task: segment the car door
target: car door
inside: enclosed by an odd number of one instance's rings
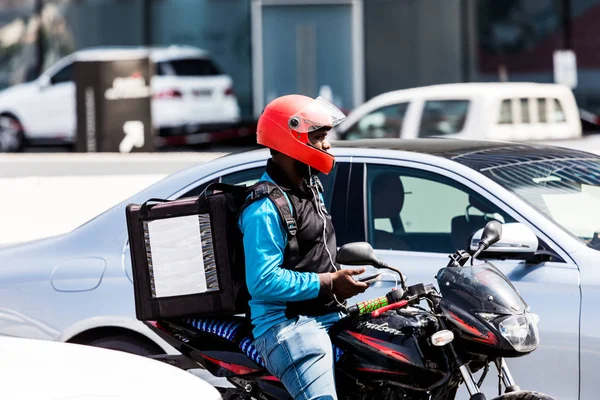
[[[48,83],[41,86],[36,96],[32,101],[35,107],[32,106],[33,117],[31,123],[31,134],[36,137],[49,138],[54,138],[72,140],[74,137],[76,126],[76,101],[75,84],[73,78],[73,64],[69,63],[49,77]]]
[[[353,224],[351,240],[366,240],[372,244],[379,256],[388,263],[400,268],[408,279],[407,285],[419,283],[435,283],[436,272],[447,264],[449,255],[458,247],[467,248],[472,231],[483,227],[488,220],[495,219],[505,222],[521,222],[531,227],[538,236],[541,249],[555,254],[551,261],[532,264],[522,260],[491,260],[515,285],[533,312],[540,316],[539,326],[541,341],[539,348],[529,356],[507,361],[514,377],[521,387],[550,393],[558,398],[576,399],[578,394],[578,334],[580,298],[578,269],[558,246],[507,205],[464,177],[442,168],[414,162],[371,159],[354,159],[350,181],[357,183],[348,205],[348,214],[363,215],[362,221]],[[356,300],[378,297],[396,285],[394,274],[386,276],[386,281],[373,286]],[[497,387],[497,381],[490,374],[485,387],[492,394]]]

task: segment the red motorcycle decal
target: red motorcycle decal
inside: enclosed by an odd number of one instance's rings
[[[385,346],[386,342],[382,340],[371,337],[353,332],[347,331],[350,335],[362,342],[382,352],[386,355],[394,358],[400,361],[407,363],[412,363],[406,355],[402,353]]]
[[[256,369],[240,365],[228,363],[220,360],[215,359],[206,355],[202,354],[202,357],[232,372],[237,375],[242,375],[254,373],[260,371],[260,369]]]
[[[476,337],[472,338],[477,341],[489,344],[494,345],[498,344],[498,340],[496,336],[492,332],[488,332],[487,335],[481,332],[476,328],[470,325],[455,314],[449,310],[449,313],[455,321],[461,325],[466,331]]]
[[[473,337],[473,340],[492,345],[496,345],[498,344],[498,340],[496,336],[492,332],[488,332],[487,337],[480,338],[478,337]]]
[[[267,381],[272,381],[277,382],[281,381],[279,379],[271,375],[272,376],[267,376],[259,377],[259,379]]]

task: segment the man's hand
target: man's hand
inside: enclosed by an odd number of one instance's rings
[[[352,276],[361,274],[365,272],[365,267],[360,269],[342,269],[331,274],[332,282],[332,291],[339,301],[342,301],[365,291],[369,286],[369,284],[356,281]]]

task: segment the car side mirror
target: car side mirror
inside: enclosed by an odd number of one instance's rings
[[[519,223],[508,223],[501,224],[500,239],[488,247],[481,253],[486,254],[493,254],[501,256],[529,256],[534,254],[538,248],[539,242],[535,233],[526,225]],[[470,251],[476,252],[484,234],[485,228],[479,230],[472,236],[470,244]]]
[[[378,268],[383,262],[377,258],[371,245],[366,242],[354,242],[352,243],[348,243],[344,245],[337,251],[336,260],[337,263],[347,265],[371,265]]]

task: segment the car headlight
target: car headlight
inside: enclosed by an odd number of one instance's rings
[[[511,316],[501,321],[498,325],[498,329],[503,337],[513,346],[516,351],[523,352],[529,352],[534,350],[539,345],[539,337],[536,318],[533,314],[525,312],[524,314]]]

